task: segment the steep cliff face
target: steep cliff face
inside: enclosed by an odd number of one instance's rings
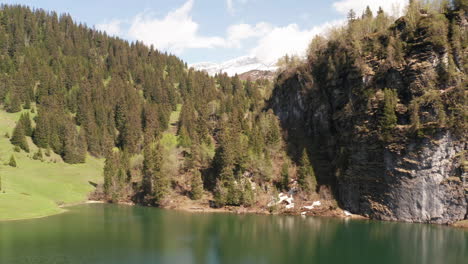
[[[355,177],[347,177],[339,181],[339,197],[346,209],[383,220],[398,220],[414,222],[449,223],[464,219],[467,212],[467,207],[465,183],[466,176],[459,173],[458,156],[467,145],[458,141],[448,132],[440,132],[431,139],[411,140],[398,150],[392,150],[390,146],[379,153],[373,152],[383,159],[383,163],[375,166],[352,159],[353,165],[349,166],[350,170],[358,166],[368,166],[360,172],[368,175],[359,179]],[[366,155],[365,151],[359,155]]]
[[[406,48],[404,57],[400,63],[391,64],[385,59],[379,59],[375,56],[361,56],[353,54],[342,44],[328,43],[328,47],[320,51],[320,56],[310,60],[300,68],[290,69],[279,76],[270,105],[281,121],[289,144],[289,153],[293,154],[305,146],[311,154],[319,183],[333,186],[338,200],[344,208],[352,212],[384,220],[397,220],[413,222],[448,223],[466,219],[468,193],[467,174],[464,169],[467,148],[466,137],[466,116],[458,120],[455,101],[464,108],[466,104],[466,82],[462,67],[456,66],[458,82],[444,79],[443,69],[448,68],[452,57],[455,65],[463,65],[461,56],[456,57],[450,44],[436,46],[423,29],[425,19],[431,19],[427,16],[421,18],[420,27]],[[405,27],[404,20],[396,21],[395,31]],[[463,31],[466,27],[466,19],[458,19]]]

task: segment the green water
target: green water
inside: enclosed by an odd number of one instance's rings
[[[441,226],[370,221],[354,221],[323,218],[279,216],[217,214],[194,214],[150,208],[96,204],[73,207],[67,213],[42,219],[8,222],[0,222],[0,264],[83,264],[210,263],[324,263],[329,264],[340,263],[412,263],[436,264],[468,263],[468,231]]]

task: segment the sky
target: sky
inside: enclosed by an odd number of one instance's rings
[[[61,13],[69,13],[75,21],[83,23],[114,36],[132,41],[139,40],[148,45],[153,45],[160,50],[175,54],[190,64],[202,62],[214,62],[218,63],[243,56],[255,57],[269,65],[286,54],[293,55],[303,55],[309,43],[314,36],[325,32],[331,27],[343,24],[350,8],[360,15],[368,4],[375,12],[381,5],[387,13],[403,9],[408,0],[129,0],[5,0],[0,3],[19,4]]]

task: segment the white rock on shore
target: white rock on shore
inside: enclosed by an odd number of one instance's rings
[[[321,202],[319,201],[314,201],[312,205],[308,206],[306,206],[302,207],[308,210],[312,210],[315,208],[313,207],[320,206],[321,206]]]
[[[271,201],[268,203],[268,207],[284,203],[286,203],[286,209],[289,209],[294,208],[294,199],[292,195],[288,196],[288,194],[282,193],[281,192],[278,196],[278,200],[275,199]]]

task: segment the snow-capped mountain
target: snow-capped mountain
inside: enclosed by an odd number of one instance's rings
[[[248,72],[253,70],[266,71],[271,71],[273,72],[277,70],[277,65],[273,64],[268,65],[261,62],[258,58],[254,57],[246,56],[241,57],[237,58],[221,63],[203,62],[190,65],[190,66],[197,70],[205,71],[209,74],[213,76],[217,73],[226,73],[230,76],[234,76],[236,74],[240,74]]]

